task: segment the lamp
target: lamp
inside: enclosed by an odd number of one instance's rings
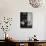
[[[30,5],[34,8],[38,8],[38,7],[42,6],[43,2],[45,3],[45,0],[44,1],[42,0],[29,0]]]

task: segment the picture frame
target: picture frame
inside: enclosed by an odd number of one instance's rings
[[[32,28],[33,19],[33,15],[32,12],[20,12],[20,27],[23,28]]]

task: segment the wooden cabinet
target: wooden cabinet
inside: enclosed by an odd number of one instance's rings
[[[12,46],[46,46],[46,40],[36,41],[24,41],[26,40],[19,41],[19,40],[12,42],[14,41],[6,40],[6,43]]]
[[[46,46],[46,42],[9,42],[3,41],[5,42],[0,42],[0,46]]]

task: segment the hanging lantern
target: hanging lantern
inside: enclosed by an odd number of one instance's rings
[[[35,8],[37,8],[42,5],[43,1],[44,0],[29,0],[30,5]]]

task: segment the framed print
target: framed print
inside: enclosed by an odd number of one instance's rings
[[[32,15],[33,17],[32,12],[20,12],[20,27],[23,28],[32,28],[32,23],[33,19]]]

